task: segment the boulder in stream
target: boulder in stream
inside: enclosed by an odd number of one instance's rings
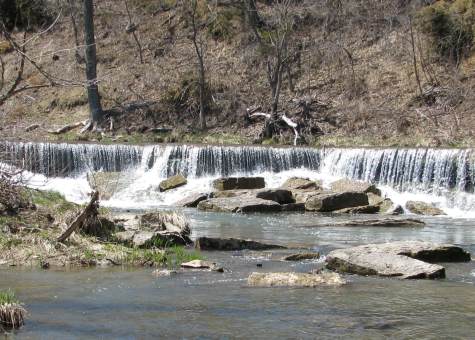
[[[282,189],[268,189],[264,190],[259,190],[256,194],[256,198],[258,198],[266,200],[270,200],[276,202],[280,204],[287,204],[294,203],[294,200],[292,196],[292,192],[288,190]]]
[[[373,275],[395,277],[402,279],[433,279],[445,277],[445,267],[427,262],[447,262],[470,261],[470,254],[462,249],[453,245],[428,243],[430,242],[409,241],[407,242],[398,242],[367,245],[335,250],[329,253],[326,258],[326,267],[339,272],[363,275]]]
[[[301,273],[287,272],[265,273],[261,273],[253,272],[248,278],[248,285],[256,287],[315,287],[323,285],[339,286],[347,283],[341,276],[336,273],[327,273],[315,274]]]
[[[315,195],[308,198],[305,204],[306,210],[310,211],[327,212],[331,212],[342,209],[355,207],[364,206],[368,205],[368,198],[366,194],[362,192],[344,192],[340,193],[324,193]]]
[[[195,242],[195,247],[198,249],[208,251],[237,251],[246,249],[251,250],[258,250],[281,249],[285,249],[286,247],[278,245],[266,244],[250,240],[237,239],[233,238],[227,238],[225,239],[219,238],[199,237]]]
[[[421,215],[433,216],[442,215],[446,215],[442,210],[438,208],[431,204],[423,202],[417,201],[409,201],[406,203],[406,207],[411,213]]]
[[[182,263],[181,266],[182,268],[193,269],[209,269],[213,271],[222,272],[224,272],[224,269],[213,262],[201,260],[194,260],[184,263]]]
[[[265,181],[263,177],[229,177],[227,178],[223,178],[217,179],[213,181],[213,187],[217,190],[222,191],[227,190],[250,189],[260,189],[265,187]]]
[[[376,195],[381,196],[381,191],[373,184],[366,182],[354,180],[345,179],[341,179],[330,184],[332,192],[351,192],[372,193]]]
[[[210,194],[204,193],[197,193],[189,196],[181,200],[176,203],[177,206],[185,207],[196,208],[199,203],[209,198],[210,198]]]
[[[379,212],[381,208],[377,205],[365,205],[367,206],[362,206],[347,208],[334,211],[334,213],[345,214],[375,214]]]
[[[187,180],[183,175],[179,174],[174,176],[173,176],[163,181],[159,184],[159,191],[162,192],[177,188],[183,186],[187,184]]]
[[[229,212],[233,213],[238,212],[242,213],[265,212],[277,212],[281,211],[281,205],[273,201],[261,199],[253,197],[247,196],[242,197],[220,198],[215,198],[203,201],[198,204],[198,209],[205,211],[222,212]]]

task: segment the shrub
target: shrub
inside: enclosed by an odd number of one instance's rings
[[[32,30],[51,24],[53,17],[53,9],[49,6],[49,2],[45,0],[0,0],[0,18],[4,23],[8,30],[13,30],[15,27],[19,29]]]
[[[475,5],[473,0],[457,0],[453,2],[440,1],[430,6],[423,8],[419,13],[418,18],[422,31],[428,34],[432,37],[432,42],[435,52],[445,59],[458,63],[470,50],[473,44],[475,23],[474,18]]]

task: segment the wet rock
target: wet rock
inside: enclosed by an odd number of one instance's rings
[[[380,207],[376,205],[366,205],[368,206],[363,206],[348,208],[343,209],[334,211],[335,213],[346,214],[374,214],[379,212],[380,211]]]
[[[406,218],[408,219],[386,218],[379,218],[377,219],[370,219],[352,220],[318,225],[310,227],[339,227],[337,226],[346,227],[421,227],[425,226],[425,222],[416,219]]]
[[[282,211],[289,212],[301,212],[305,211],[305,203],[291,203],[287,204],[283,204],[282,207]]]
[[[277,273],[261,273],[253,272],[248,278],[248,285],[256,287],[314,287],[322,285],[326,285],[337,286],[345,284],[346,282],[341,276],[335,273],[310,274],[304,273],[287,273],[283,272]]]
[[[396,206],[392,208],[387,211],[386,212],[387,215],[400,215],[404,214],[404,208],[400,205],[396,205]]]
[[[366,194],[361,192],[344,192],[340,193],[319,194],[309,197],[306,202],[305,205],[306,210],[310,211],[327,212],[331,212],[342,209],[368,205],[368,198]]]
[[[281,206],[277,203],[272,201],[251,197],[243,196],[245,197],[217,198],[215,198],[203,201],[198,204],[198,209],[205,211],[222,212],[229,212],[233,213],[238,212],[244,213],[261,212],[276,212],[281,211]]]
[[[396,277],[402,279],[433,279],[445,277],[445,268],[439,265],[431,264],[414,259],[405,256],[381,253],[361,253],[341,250],[339,251],[334,251],[327,255],[326,263],[326,267],[333,270],[344,273],[349,273],[367,276],[375,275],[389,277]]]
[[[221,178],[213,181],[213,187],[220,191],[228,190],[247,189],[260,189],[265,187],[265,181],[263,177],[230,177],[228,178]]]
[[[371,193],[367,193],[369,204],[369,205],[378,206],[379,208],[379,213],[386,213],[392,209],[394,205],[394,204],[391,199],[387,198],[384,198],[380,196],[370,192]]]
[[[184,263],[182,263],[181,266],[182,268],[199,269],[210,269],[216,271],[224,271],[219,269],[221,268],[215,263],[207,261],[201,260],[194,260]]]
[[[295,261],[312,260],[321,258],[319,253],[299,253],[297,254],[292,254],[284,257],[283,260],[286,261]]]
[[[159,191],[162,192],[177,188],[183,186],[187,184],[187,180],[183,175],[179,174],[174,176],[173,176],[163,181],[159,184]]]
[[[283,189],[296,190],[303,190],[316,191],[321,189],[321,183],[317,183],[316,181],[311,181],[310,179],[306,178],[293,177],[286,180],[286,182],[281,186]]]
[[[332,191],[337,192],[349,192],[354,191],[352,192],[368,193],[372,193],[376,195],[381,196],[381,191],[374,185],[370,183],[366,182],[346,179],[341,179],[330,184]]]
[[[178,274],[178,272],[174,270],[163,269],[161,270],[158,269],[153,272],[153,274],[157,277],[168,277],[173,276]]]
[[[266,200],[270,200],[276,202],[280,204],[285,204],[294,203],[294,200],[292,196],[292,192],[288,190],[280,189],[270,189],[268,190],[262,190],[257,192],[256,194],[256,198],[258,198]]]
[[[189,207],[196,208],[199,203],[209,198],[210,198],[210,194],[201,193],[197,193],[189,196],[181,200],[176,203],[177,206],[185,207]]]
[[[278,245],[266,244],[250,240],[246,240],[230,238],[224,239],[219,238],[199,237],[195,242],[195,246],[197,249],[211,251],[235,251],[247,249],[250,250],[258,250],[281,249],[285,249],[285,247]]]
[[[389,276],[404,279],[432,279],[445,277],[445,268],[439,265],[431,264],[426,262],[449,262],[470,261],[470,254],[461,248],[452,245],[444,244],[437,244],[426,242],[410,241],[408,242],[398,242],[379,244],[372,244],[345,249],[341,249],[330,252],[326,258],[326,264],[327,268],[341,272],[365,275],[370,275]]]
[[[434,206],[434,205],[423,202],[417,201],[408,201],[406,204],[406,208],[412,213],[414,214],[431,216],[442,215],[446,215],[442,210]]]

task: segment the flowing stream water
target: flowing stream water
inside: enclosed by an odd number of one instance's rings
[[[116,209],[168,208],[189,193],[209,191],[213,178],[235,175],[264,175],[268,187],[277,187],[293,175],[322,180],[325,185],[338,178],[346,177],[378,183],[384,193],[400,205],[411,198],[435,203],[449,215],[442,217],[424,218],[427,224],[424,228],[404,228],[338,227],[310,228],[314,223],[346,218],[309,213],[255,214],[250,215],[205,213],[192,209],[183,210],[191,222],[194,236],[236,237],[286,245],[292,249],[266,252],[205,252],[204,256],[228,269],[225,273],[189,271],[167,279],[153,276],[153,269],[107,268],[42,271],[34,268],[0,268],[0,288],[13,287],[30,312],[26,326],[14,336],[27,339],[142,338],[339,338],[378,339],[382,338],[473,339],[475,332],[475,263],[447,264],[447,279],[434,281],[426,280],[405,281],[371,277],[345,276],[350,284],[340,287],[319,287],[314,289],[268,288],[247,288],[246,279],[252,271],[293,271],[306,272],[323,266],[324,259],[295,263],[281,262],[281,257],[302,248],[315,250],[324,255],[333,249],[363,244],[405,240],[420,240],[458,244],[475,255],[475,151],[468,149],[337,149],[238,147],[182,145],[146,146],[28,143],[2,143],[0,147],[5,162],[26,168],[29,185],[61,191],[69,200],[83,202],[89,190],[87,174],[94,171],[120,172],[122,185],[110,200],[102,203]],[[188,185],[168,193],[161,193],[156,189],[161,180],[177,173],[187,175]]]

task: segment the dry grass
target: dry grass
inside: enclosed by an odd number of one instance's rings
[[[304,44],[300,70],[295,69],[295,92],[291,91],[285,78],[282,91],[281,108],[292,116],[298,113],[291,101],[296,97],[309,96],[331,103],[330,108],[310,113],[312,121],[328,138],[343,136],[364,139],[397,139],[401,134],[415,136],[429,144],[434,136],[444,145],[467,139],[473,139],[475,124],[473,113],[475,96],[471,90],[475,83],[472,56],[458,69],[442,63],[429,51],[427,38],[417,31],[417,58],[423,88],[436,84],[441,87],[460,90],[463,102],[452,102],[440,97],[437,105],[411,105],[418,94],[406,17],[407,9],[394,7],[391,1],[382,1],[373,7],[353,2],[344,3],[337,16],[327,1],[303,2],[313,4],[306,16],[299,12],[304,21],[294,39]],[[186,36],[180,16],[173,7],[168,11],[150,12],[150,7],[132,2],[131,9],[135,19],[139,24],[138,35],[144,48],[145,64],[140,64],[133,42],[124,32],[127,19],[124,9],[110,0],[98,3],[96,22],[98,43],[100,85],[105,108],[109,109],[122,104],[144,100],[159,103],[150,110],[135,111],[124,117],[118,131],[110,136],[88,136],[88,138],[104,141],[115,141],[116,135],[122,135],[121,142],[154,142],[171,140],[153,135],[140,136],[128,135],[123,128],[133,126],[172,126],[180,131],[172,140],[178,142],[192,139],[197,119],[196,98],[188,98],[184,106],[176,108],[165,105],[170,94],[184,91],[183,80],[196,72],[193,47]],[[249,143],[256,135],[256,125],[245,125],[245,108],[254,105],[262,105],[264,110],[268,108],[270,92],[267,83],[264,64],[257,47],[243,23],[232,18],[232,37],[225,39],[207,38],[207,77],[214,96],[207,118],[211,133],[234,135],[230,140]],[[1,108],[5,112],[3,138],[25,138],[29,140],[78,140],[77,131],[59,137],[49,135],[44,127],[28,133],[23,130],[27,126],[37,122],[49,127],[83,120],[87,115],[87,108],[80,95],[81,88],[66,87],[40,90],[15,97]],[[83,65],[76,65],[74,58],[72,32],[69,21],[63,20],[51,33],[34,41],[28,49],[46,70],[58,76],[76,81],[83,80]],[[28,67],[26,80],[32,84],[41,84],[44,79]],[[13,53],[4,55],[7,66],[7,76],[14,74]],[[352,53],[354,65],[354,75],[348,58],[342,46]],[[265,17],[269,7],[262,3],[260,9]],[[408,123],[404,131],[399,129],[402,118]],[[214,142],[228,142],[227,138],[210,139]],[[457,120],[464,128],[452,128]],[[395,18],[391,25],[386,18]],[[60,58],[53,62],[52,54]]]

